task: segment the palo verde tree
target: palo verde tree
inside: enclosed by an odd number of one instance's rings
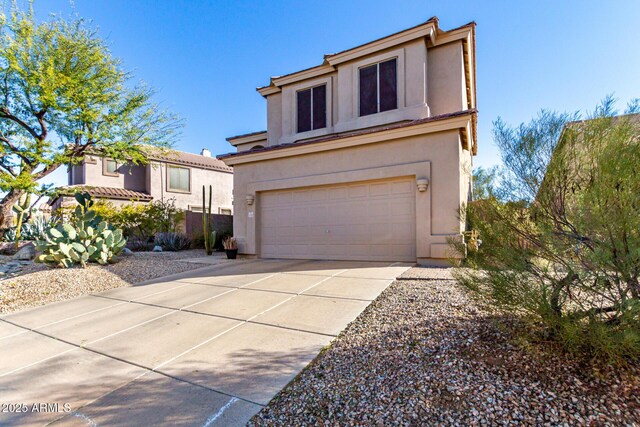
[[[477,252],[469,252],[467,267],[456,272],[461,283],[497,306],[525,316],[536,324],[544,339],[553,339],[568,350],[600,359],[621,361],[640,357],[640,116],[640,103],[632,102],[624,115],[617,115],[612,98],[606,98],[586,120],[576,120],[577,116],[545,112],[529,123],[513,128],[500,121],[494,122],[494,138],[501,152],[503,163],[500,187],[501,200],[491,197],[471,203],[466,211],[468,223],[479,232],[482,244]]]
[[[145,146],[167,147],[181,124],[178,119],[152,102],[153,91],[143,85],[131,84],[131,74],[123,70],[120,61],[112,56],[104,40],[100,38],[95,30],[81,19],[66,20],[55,16],[44,22],[36,22],[32,7],[23,11],[14,3],[10,10],[0,13],[0,190],[3,194],[0,204],[0,229],[8,228],[12,207],[23,194],[41,192],[38,182],[61,166],[79,163],[86,152],[97,151],[116,160],[144,163],[146,159]]]

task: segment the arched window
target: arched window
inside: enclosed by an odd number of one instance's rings
[[[252,146],[251,151],[256,150],[258,150],[263,148],[265,147],[261,145],[257,145],[253,147]]]

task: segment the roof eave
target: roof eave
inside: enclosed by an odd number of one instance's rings
[[[395,126],[332,138],[285,144],[252,151],[245,151],[237,153],[227,153],[216,157],[230,166],[237,164],[269,160],[276,158],[293,156],[310,152],[324,151],[403,137],[415,132],[431,133],[457,129],[473,129],[473,118],[476,114],[476,110],[466,110],[452,114],[407,123]]]
[[[271,77],[269,85],[255,89],[264,97],[281,92],[282,86],[333,72],[336,70],[336,65],[349,61],[420,38],[426,38],[432,47],[465,38],[475,27],[475,21],[445,32],[438,27],[438,17],[433,17],[423,23],[396,33],[338,53],[325,55],[323,64],[282,76]]]
[[[436,36],[437,26],[437,21],[428,21],[420,25],[389,36],[376,40],[346,51],[339,53],[325,56],[326,61],[333,66],[365,56],[420,38],[426,37],[433,41]]]
[[[226,138],[226,139],[231,145],[235,146],[247,143],[263,141],[267,140],[267,131],[262,131],[243,135],[239,135]]]

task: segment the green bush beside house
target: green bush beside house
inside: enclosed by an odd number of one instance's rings
[[[468,251],[464,267],[457,270],[456,275],[459,281],[484,301],[527,319],[539,338],[557,342],[568,352],[595,360],[618,363],[632,362],[640,357],[640,167],[640,119],[638,103],[633,103],[625,116],[616,116],[611,99],[606,99],[587,120],[578,121],[569,115],[544,113],[530,123],[513,129],[499,121],[495,123],[494,135],[503,157],[503,178],[496,195],[491,193],[484,199],[469,203],[465,213],[469,227],[479,232],[482,243],[478,251]]]

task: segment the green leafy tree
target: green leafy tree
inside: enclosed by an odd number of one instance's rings
[[[112,56],[105,42],[82,19],[68,20],[54,16],[48,22],[36,23],[32,7],[25,11],[14,4],[9,11],[0,13],[0,189],[5,195],[0,201],[0,230],[10,227],[11,208],[23,194],[43,192],[38,182],[63,165],[78,164],[87,151],[100,151],[106,156],[122,161],[130,161],[137,164],[146,162],[145,145],[167,147],[181,125],[178,119],[152,102],[153,91],[142,85],[131,85],[131,74],[123,70],[120,61]]]
[[[501,150],[505,171],[509,178],[500,188],[506,199],[489,198],[471,203],[467,209],[468,221],[479,232],[482,244],[477,252],[469,252],[466,267],[456,273],[462,283],[489,302],[530,319],[546,339],[551,338],[569,350],[596,358],[621,361],[640,357],[640,197],[640,127],[639,102],[633,102],[623,116],[617,116],[612,98],[607,98],[586,120],[576,121],[572,115],[545,112],[528,124],[513,129],[500,121],[495,124],[496,141]]]
[[[498,166],[494,166],[490,168],[477,167],[473,171],[473,199],[478,200],[487,199],[496,195],[496,190],[498,171]]]

